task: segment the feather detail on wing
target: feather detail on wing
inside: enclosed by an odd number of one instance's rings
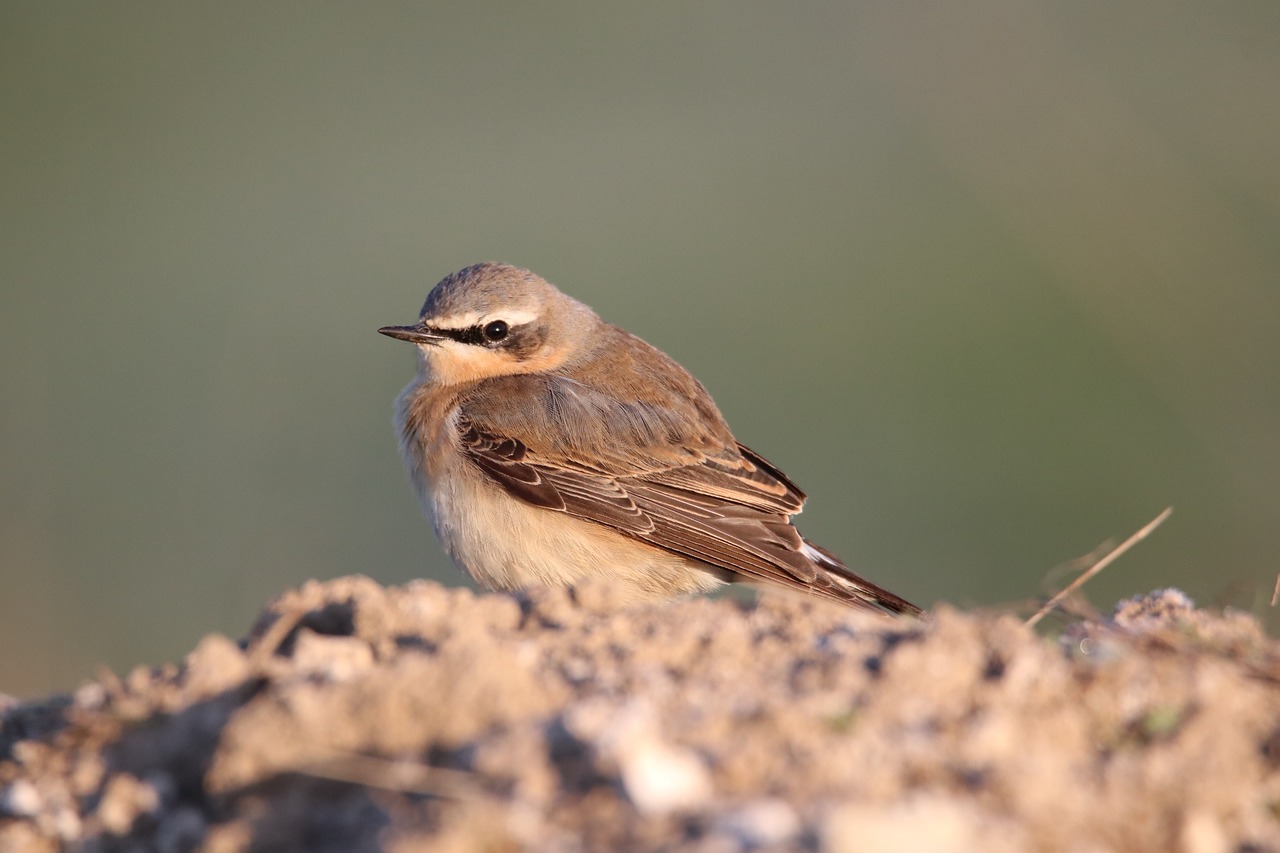
[[[678,464],[660,464],[651,453],[629,458],[627,467],[614,457],[607,466],[590,466],[558,453],[536,453],[518,439],[491,433],[463,416],[458,421],[460,446],[469,459],[504,490],[529,504],[601,524],[656,547],[738,573],[749,579],[768,581],[872,609],[894,612],[919,612],[912,605],[862,579],[828,553],[809,546],[789,521],[802,507],[806,496],[771,464],[742,445],[720,448],[719,453],[681,449]]]

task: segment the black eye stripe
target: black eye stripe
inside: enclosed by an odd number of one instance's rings
[[[498,321],[494,321],[482,326],[478,325],[459,329],[447,329],[427,327],[429,331],[466,345],[483,345],[500,342],[505,339],[509,339],[514,330],[507,326],[507,335],[495,339],[486,336],[485,329]]]

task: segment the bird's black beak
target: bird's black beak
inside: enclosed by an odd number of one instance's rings
[[[422,322],[408,326],[386,326],[378,329],[379,333],[395,339],[417,344],[435,344],[447,337],[433,331]]]

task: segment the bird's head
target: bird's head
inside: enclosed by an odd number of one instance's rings
[[[589,307],[566,295],[532,272],[513,266],[487,262],[470,266],[446,277],[433,288],[423,306],[418,323],[408,326],[386,326],[377,330],[384,335],[417,345],[422,367],[433,382],[443,385],[457,385],[494,377],[551,371],[585,350],[602,324]]]

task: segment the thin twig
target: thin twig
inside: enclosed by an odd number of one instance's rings
[[[1026,627],[1033,627],[1063,599],[1072,593],[1147,536],[1166,520],[1173,511],[1173,507],[1168,507],[1156,517],[1103,557],[1095,564],[1069,585],[1053,596],[1031,617],[1025,623]]]
[[[1280,574],[1278,572],[1271,600],[1271,606],[1275,607],[1280,599]]]
[[[305,614],[305,609],[295,604],[280,615],[263,634],[250,652],[250,657],[256,668],[262,669],[275,654],[291,632],[299,625]]]

